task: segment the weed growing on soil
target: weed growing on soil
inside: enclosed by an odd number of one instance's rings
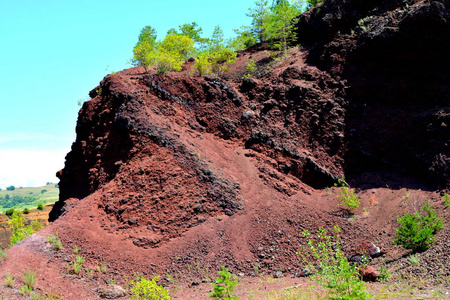
[[[73,252],[75,255],[79,253],[79,250],[76,245],[75,245],[73,249]]]
[[[388,269],[385,262],[384,262],[379,269],[379,273],[378,278],[381,282],[386,282],[390,280],[391,276],[391,274]]]
[[[424,212],[417,211],[413,214],[404,213],[403,217],[399,217],[397,220],[400,225],[396,232],[396,238],[394,244],[402,245],[407,249],[412,249],[414,252],[428,249],[431,244],[435,240],[434,236],[443,226],[442,218],[438,218],[437,214],[429,203],[427,198],[421,209]]]
[[[86,268],[85,271],[88,276],[88,277],[92,277],[93,273],[93,270],[88,268]]]
[[[218,276],[215,282],[216,283],[212,283],[213,291],[208,295],[213,299],[218,299],[231,300],[238,299],[238,297],[232,295],[234,292],[234,288],[238,282],[237,277],[229,272],[225,267],[226,266],[221,266],[221,270],[218,272]]]
[[[247,71],[250,72],[242,77],[245,78],[249,78],[251,77],[253,72],[257,70],[257,68],[256,64],[254,60],[250,60],[248,64],[247,65]]]
[[[260,266],[258,264],[254,264],[253,267],[254,272],[256,276],[260,277],[264,275],[264,272],[260,270]]]
[[[31,294],[33,290],[27,286],[25,285],[23,285],[20,290],[22,294],[22,295],[26,295]]]
[[[62,300],[62,297],[58,294],[49,294],[51,295],[47,295],[45,298],[45,300]]]
[[[24,282],[25,286],[31,290],[33,290],[34,285],[36,281],[36,277],[37,273],[36,271],[29,271],[21,276]]]
[[[130,282],[132,295],[131,298],[134,299],[145,300],[143,299],[156,300],[167,300],[171,299],[168,292],[164,287],[157,284],[158,280],[159,280],[159,276],[154,276],[151,281],[145,278],[142,278],[138,281],[133,280]]]
[[[170,274],[167,273],[166,276],[166,280],[171,284],[175,284],[176,282],[176,277],[174,275]]]
[[[105,261],[102,261],[102,265],[100,266],[97,265],[97,270],[102,273],[107,273],[108,269]]]
[[[349,212],[355,208],[358,208],[360,205],[360,201],[359,197],[355,193],[354,189],[350,188],[350,187],[346,182],[344,177],[340,178],[342,179],[338,179],[338,183],[335,183],[335,186],[340,188],[339,193],[339,194],[335,196],[340,200],[342,204],[346,206]]]
[[[446,192],[442,198],[444,201],[445,206],[448,207],[450,206],[450,198],[448,194]]]
[[[4,282],[5,286],[8,287],[12,288],[14,283],[14,278],[12,274],[8,273],[6,275],[5,273]]]
[[[5,250],[0,248],[0,255],[4,261],[5,260],[7,259],[7,253],[4,251]]]
[[[74,263],[73,261],[73,270],[76,275],[77,275],[81,272],[83,265],[84,261],[85,263],[85,258],[82,256],[77,256],[75,259]]]
[[[361,299],[359,300],[369,299],[371,295],[366,293],[366,288],[363,282],[359,276],[359,267],[355,264],[350,264],[343,253],[339,236],[340,228],[336,225],[334,228],[335,236],[328,235],[326,228],[319,228],[317,236],[320,242],[316,242],[310,238],[308,240],[308,247],[298,252],[302,256],[303,262],[307,264],[309,270],[314,274],[313,277],[322,287],[328,291],[330,299]],[[302,236],[310,237],[311,233],[308,231],[304,231]],[[313,260],[307,258],[312,255]]]
[[[315,300],[323,299],[327,299],[327,298],[320,296],[317,290],[317,286],[311,286],[307,288],[292,287],[292,288],[284,289],[280,291],[273,291],[269,292],[268,297],[263,300],[308,300],[317,299]],[[314,292],[314,288],[316,291]]]
[[[420,260],[419,257],[418,257],[415,255],[412,255],[408,256],[408,262],[412,265],[414,266],[419,264]]]
[[[51,244],[54,250],[58,250],[57,251],[62,249],[62,245],[60,240],[59,237],[58,233],[57,231],[55,236],[54,236],[51,234],[46,238],[47,242]]]

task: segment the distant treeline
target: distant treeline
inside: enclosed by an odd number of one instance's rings
[[[38,198],[40,197],[32,196],[28,196],[24,197],[16,195],[12,196],[11,196],[7,194],[3,197],[0,197],[0,206],[4,208],[10,208],[23,204],[28,204],[33,202],[40,199]]]

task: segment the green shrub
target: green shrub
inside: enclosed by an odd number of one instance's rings
[[[336,187],[339,187],[339,194],[335,196],[340,200],[343,205],[347,207],[347,209],[349,212],[354,209],[359,207],[360,205],[360,201],[359,197],[355,193],[354,189],[350,188],[348,184],[346,182],[344,177],[340,178],[342,179],[338,179],[338,183],[334,183]]]
[[[138,281],[131,280],[130,285],[132,286],[131,291],[134,294],[130,297],[133,299],[146,300],[167,300],[171,299],[168,292],[164,287],[157,284],[158,280],[159,280],[159,276],[154,276],[151,281],[145,278],[142,278]]]
[[[202,53],[196,58],[195,63],[191,68],[192,73],[196,72],[198,76],[202,76],[211,74],[212,63],[210,60],[209,54],[205,52],[206,53]]]
[[[9,208],[11,209],[7,209],[5,212],[5,216],[6,214],[9,218],[10,217],[14,214],[15,210],[13,208]]]
[[[11,217],[12,218],[8,221],[8,225],[12,230],[12,234],[10,240],[10,246],[11,246],[22,240],[26,237],[32,234],[42,228],[42,226],[37,220],[33,221],[29,226],[25,226],[25,219],[20,212],[14,212]]]
[[[424,212],[417,211],[412,214],[405,213],[403,217],[399,217],[397,220],[400,226],[396,231],[396,238],[394,244],[402,245],[407,249],[412,249],[414,252],[428,249],[431,244],[435,240],[434,236],[443,226],[442,218],[438,218],[437,214],[429,203],[427,198],[421,209]]]
[[[37,209],[42,211],[43,209],[44,211],[44,207],[45,208],[43,204],[38,204],[37,207]]]
[[[213,291],[208,295],[213,299],[222,299],[229,300],[238,299],[238,297],[232,295],[234,292],[234,287],[237,285],[238,281],[235,275],[232,275],[225,266],[221,266],[221,270],[217,273],[219,274],[215,282],[216,283],[212,283]]]
[[[316,242],[310,238],[308,240],[308,247],[298,252],[302,257],[303,262],[307,265],[308,270],[313,274],[313,278],[324,288],[328,291],[328,295],[330,299],[357,299],[359,300],[370,299],[371,295],[366,293],[366,288],[363,282],[359,276],[359,267],[355,264],[350,264],[342,250],[339,234],[340,230],[339,226],[335,226],[333,231],[337,234],[334,237],[327,234],[327,230],[323,228],[319,228],[317,237],[320,241]],[[303,236],[308,237],[311,235],[309,231],[304,231]]]
[[[31,211],[27,208],[24,208],[23,210],[23,214],[29,214],[30,212]]]

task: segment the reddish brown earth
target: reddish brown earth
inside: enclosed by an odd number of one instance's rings
[[[86,102],[80,111],[77,126],[77,138],[66,158],[65,168],[59,172],[60,199],[50,214],[52,224],[7,251],[9,257],[0,264],[0,276],[11,272],[16,278],[15,290],[1,286],[8,299],[20,299],[21,274],[29,269],[38,270],[37,292],[62,294],[64,299],[97,299],[108,284],[117,283],[123,287],[135,272],[150,276],[160,274],[162,283],[171,288],[182,286],[174,295],[174,299],[207,298],[208,278],[214,278],[220,266],[225,265],[235,274],[242,273],[238,292],[245,298],[258,289],[267,290],[309,284],[303,276],[303,264],[296,252],[306,244],[301,231],[339,225],[345,251],[350,257],[362,242],[371,241],[385,254],[372,262],[376,269],[385,261],[392,272],[424,278],[432,282],[449,276],[450,216],[440,194],[449,186],[449,116],[448,61],[444,60],[449,44],[450,6],[448,1],[410,1],[408,6],[390,1],[330,1],[298,18],[300,41],[306,48],[291,48],[286,59],[272,60],[266,46],[260,45],[239,53],[237,61],[223,78],[189,76],[189,62],[182,71],[166,75],[144,74],[140,67],[108,75],[90,94],[92,100]],[[420,254],[420,265],[410,265],[406,257],[410,252],[392,244],[397,226],[396,218],[419,207],[427,197],[445,223],[432,248]],[[363,201],[351,218],[340,208],[333,185],[344,174]],[[76,258],[72,250],[75,245],[86,259],[85,268],[78,277],[66,267]],[[283,279],[276,282],[259,283],[254,270],[271,275],[281,270]],[[64,249],[55,252],[46,241],[46,236],[59,232]],[[241,80],[252,58],[259,68],[252,77]],[[375,17],[366,20],[364,31],[357,21],[370,15]],[[107,266],[106,272],[96,271],[103,263]],[[175,283],[169,283],[167,273],[175,278]],[[314,35],[316,28],[325,33]]]

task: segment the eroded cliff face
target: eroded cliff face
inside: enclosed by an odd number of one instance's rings
[[[448,83],[450,64],[446,54],[450,44],[449,1],[336,1],[330,0],[298,17],[299,42],[309,47],[308,51],[291,50],[289,57],[279,64],[271,62],[264,47],[257,47],[240,53],[237,64],[243,69],[252,56],[258,57],[259,77],[228,81],[222,79],[187,77],[186,73],[169,75],[143,74],[139,67],[108,76],[89,94],[93,99],[85,103],[80,111],[77,127],[77,139],[67,157],[65,168],[59,173],[61,196],[51,213],[50,221],[64,213],[64,200],[71,198],[83,198],[102,188],[114,179],[123,191],[137,189],[141,192],[127,200],[119,192],[104,199],[101,205],[107,213],[115,215],[124,226],[135,221],[122,217],[128,210],[120,208],[130,201],[141,203],[145,198],[153,204],[140,205],[142,213],[147,214],[160,205],[172,208],[177,197],[183,202],[189,197],[188,204],[178,205],[180,212],[178,218],[180,225],[187,218],[182,212],[189,206],[197,223],[205,216],[225,212],[228,216],[245,207],[239,187],[232,174],[224,175],[212,162],[202,159],[196,140],[202,140],[205,133],[213,134],[218,141],[252,151],[245,155],[257,157],[259,174],[271,188],[288,196],[296,195],[300,190],[298,182],[316,189],[331,186],[343,173],[352,179],[354,185],[367,188],[387,185],[412,186],[425,181],[433,188],[449,186],[450,176],[449,124],[450,118],[448,104],[450,95]],[[239,66],[231,70],[239,75]]]
[[[295,253],[306,241],[298,234],[305,229],[313,231],[322,225],[340,225],[346,233],[343,239],[348,249],[364,240],[376,239],[388,250],[392,249],[393,221],[403,212],[400,186],[425,190],[449,185],[449,117],[448,62],[445,58],[448,44],[449,8],[447,1],[434,2],[410,1],[408,8],[401,1],[325,1],[323,5],[300,16],[298,22],[300,41],[306,48],[293,48],[283,60],[272,60],[268,50],[262,45],[240,52],[236,63],[226,75],[227,79],[188,76],[188,62],[182,72],[165,75],[145,74],[143,68],[133,68],[106,77],[90,94],[92,99],[84,104],[79,114],[76,140],[66,160],[65,168],[59,172],[61,196],[51,213],[50,218],[71,243],[86,244],[92,259],[100,255],[116,266],[117,272],[138,270],[144,272],[174,270],[184,264],[200,261],[207,267],[223,264],[234,266],[235,270],[251,270],[254,263],[273,271],[281,267],[300,270],[301,264]],[[344,174],[362,195],[363,207],[370,210],[371,217],[350,223],[339,211],[336,197],[323,191]],[[258,70],[252,78],[241,79],[250,60],[255,60]],[[419,195],[439,202],[439,194],[417,190]],[[387,185],[397,191],[374,190]],[[153,261],[152,267],[142,262]],[[315,35],[316,30],[325,30]]]
[[[410,177],[417,181],[426,182],[431,188],[448,187],[450,180],[450,131],[448,127],[450,120],[450,88],[448,83],[450,76],[450,61],[447,56],[450,45],[450,2],[445,0],[439,1],[368,1],[346,0],[342,1],[328,1],[298,18],[298,30],[300,42],[313,46],[307,60],[346,82],[346,98],[350,104],[346,112],[346,141],[348,149],[345,158],[346,163],[345,172],[351,177],[355,178],[372,173],[385,173],[390,178],[380,184],[386,184],[395,177]]]
[[[344,86],[316,68],[302,65],[302,59],[293,57],[292,64],[286,64],[281,73],[258,79],[246,79],[239,83],[227,82],[217,78],[195,78],[183,76],[165,76],[138,73],[140,69],[132,69],[105,78],[100,85],[91,92],[93,99],[85,103],[80,112],[77,128],[77,139],[68,155],[65,168],[59,173],[61,196],[50,217],[54,221],[63,211],[64,200],[71,198],[83,198],[102,187],[114,178],[127,189],[141,188],[140,199],[151,199],[157,203],[159,199],[178,197],[182,199],[188,198],[199,207],[194,214],[199,214],[222,210],[229,215],[244,207],[239,192],[239,184],[214,171],[211,162],[203,160],[195,140],[202,140],[205,133],[213,134],[218,139],[261,155],[260,171],[274,177],[272,187],[288,195],[295,194],[299,186],[283,184],[284,176],[289,175],[318,189],[331,185],[341,173],[342,165],[344,118],[343,100],[341,94]],[[115,203],[108,199],[104,205],[107,212],[120,211],[119,199]],[[270,163],[263,161],[264,156],[270,159]],[[178,188],[186,192],[178,193]],[[145,206],[144,210],[152,208]]]

